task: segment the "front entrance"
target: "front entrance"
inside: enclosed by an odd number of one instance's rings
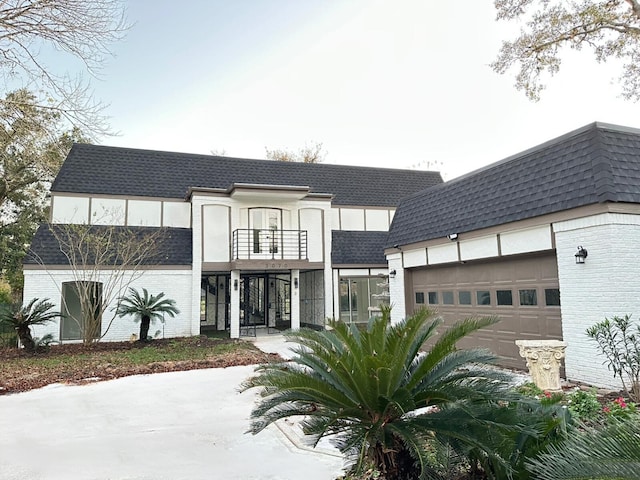
[[[257,327],[266,327],[269,332],[287,329],[291,327],[291,278],[290,274],[279,273],[275,274],[267,273],[241,275],[239,297],[240,295],[240,335],[255,335]]]

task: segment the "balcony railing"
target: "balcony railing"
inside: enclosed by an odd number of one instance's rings
[[[299,260],[307,260],[307,231],[303,230],[248,229],[238,229],[233,232],[233,246],[232,248],[233,260],[253,260],[266,259]]]

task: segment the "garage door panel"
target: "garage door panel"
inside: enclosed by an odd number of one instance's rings
[[[470,263],[436,267],[421,267],[410,271],[414,292],[424,292],[424,298],[428,298],[428,292],[437,292],[438,304],[434,305],[447,326],[468,317],[498,316],[501,322],[489,328],[481,330],[458,344],[462,348],[480,347],[488,348],[501,358],[500,365],[515,368],[525,369],[525,362],[519,355],[515,340],[522,339],[562,339],[560,306],[545,306],[545,288],[559,288],[555,255],[547,254],[543,256],[510,257],[506,260]],[[536,290],[537,305],[520,305],[520,290]],[[497,290],[511,290],[512,305],[497,305]],[[442,305],[444,291],[453,293],[455,305]],[[522,302],[530,303],[529,297],[523,297]],[[468,304],[461,304],[461,298]],[[458,295],[463,290],[464,296]]]
[[[524,335],[529,335],[539,337],[547,330],[547,324],[546,320],[544,316],[534,315],[536,316],[528,315],[522,315],[520,318],[520,326],[519,331]]]

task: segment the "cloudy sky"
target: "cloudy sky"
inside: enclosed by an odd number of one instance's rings
[[[639,105],[618,99],[618,87],[610,82],[618,73],[613,65],[598,65],[587,52],[566,55],[561,73],[551,81],[540,102],[532,103],[512,87],[513,76],[498,76],[488,66],[497,54],[501,40],[518,30],[516,25],[497,23],[492,0],[464,0],[456,3],[430,0],[182,0],[128,0],[128,18],[134,25],[124,40],[114,46],[115,54],[94,84],[96,97],[110,104],[111,127],[121,135],[103,139],[103,144],[196,153],[225,152],[229,156],[264,158],[265,147],[294,149],[322,141],[328,163],[404,168],[438,169],[449,180],[597,120],[640,128]]]

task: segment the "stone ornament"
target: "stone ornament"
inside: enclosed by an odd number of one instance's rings
[[[555,340],[518,340],[514,343],[519,347],[519,355],[524,358],[533,382],[541,389],[547,391],[561,391],[560,372],[561,360],[565,357],[566,342]]]

